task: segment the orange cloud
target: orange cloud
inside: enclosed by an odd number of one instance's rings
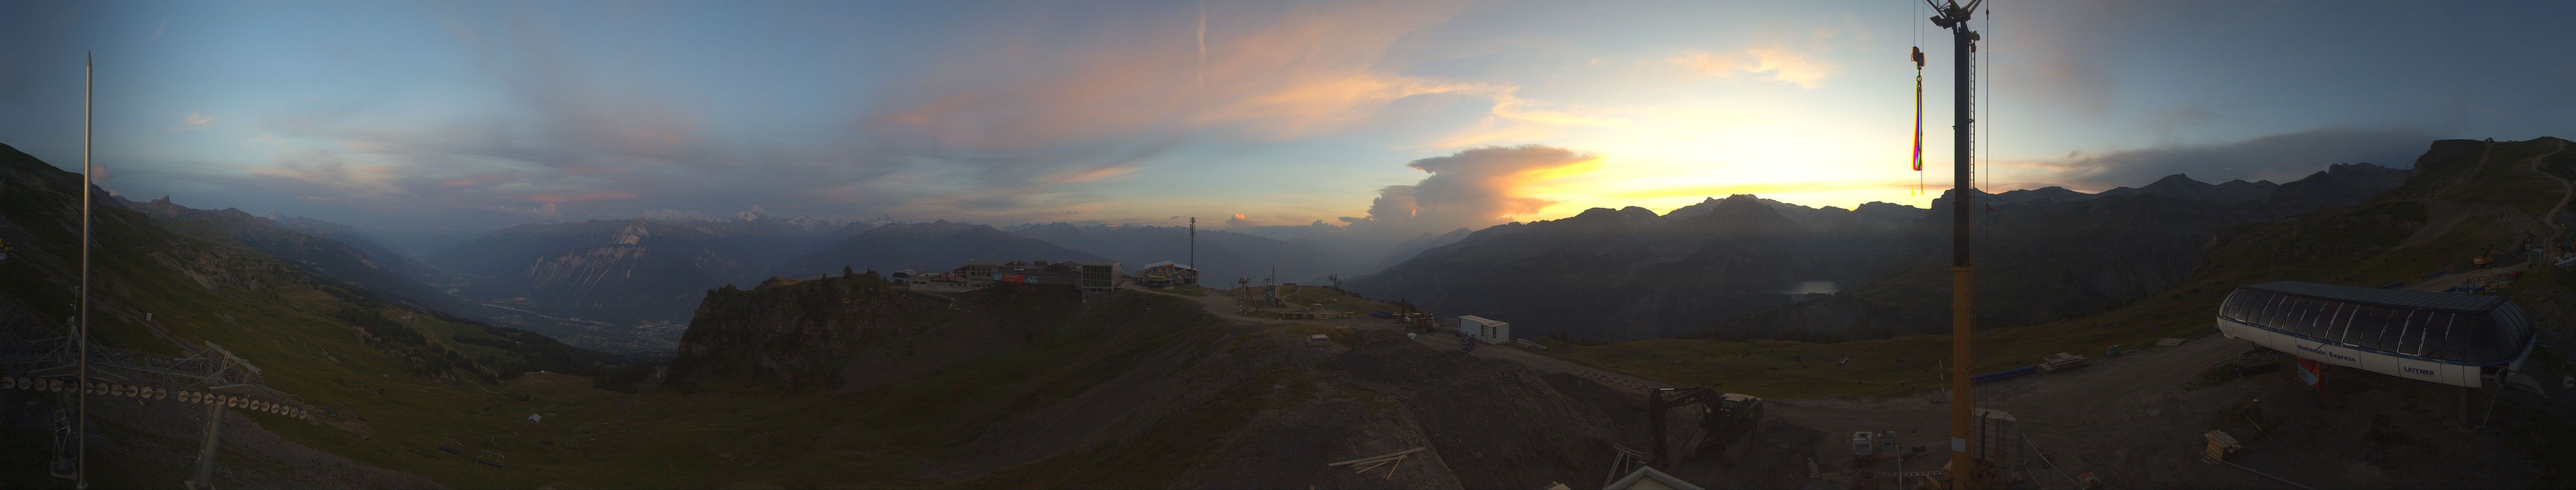
[[[1600,194],[1600,197],[1631,199],[1636,198],[1718,197],[1739,194],[1771,195],[1789,193],[1858,190],[1911,189],[1918,184],[1913,180],[1878,179],[1874,180],[1740,183],[1734,184],[1710,184],[1702,183],[1669,185],[1656,187],[1628,187]]]
[[[1038,42],[1026,39],[966,41],[958,46],[959,54],[924,80],[934,93],[912,98],[924,102],[883,112],[859,123],[862,131],[946,150],[1000,151],[1216,129],[1261,139],[1290,139],[1345,129],[1368,119],[1393,101],[1422,96],[1455,96],[1491,99],[1493,118],[1560,124],[1615,124],[1619,121],[1552,108],[1516,97],[1517,85],[1398,74],[1384,65],[1390,50],[1412,32],[1448,20],[1460,6],[1430,3],[1359,4],[1223,3],[1210,6],[1205,18],[1174,19],[1168,26],[1140,25],[1134,31],[1194,33],[1204,28],[1204,36],[1102,36],[1086,42]],[[990,32],[1022,32],[1031,30],[994,28]],[[1053,19],[1025,19],[1012,21],[1049,22]]]
[[[1771,74],[1771,79],[1811,89],[1834,73],[1839,66],[1818,60],[1810,54],[1790,50],[1780,45],[1747,50],[1754,58],[1754,62],[1747,68],[1749,72]]]
[[[1736,74],[1767,74],[1768,80],[1792,84],[1811,89],[1832,76],[1840,69],[1839,65],[1820,60],[1812,54],[1791,49],[1782,44],[1744,49],[1736,52],[1683,51],[1667,59],[1668,63],[1698,72],[1704,76],[1721,78],[1730,77]]]
[[[1536,214],[1558,202],[1528,195],[1528,188],[1538,183],[1598,169],[1599,156],[1533,144],[1515,147],[1485,147],[1410,162],[1407,166],[1432,174],[1414,185],[1385,186],[1371,205],[1366,218],[1342,218],[1355,229],[1395,236],[1424,232],[1440,232],[1462,227],[1478,228]]]
[[[1053,180],[1057,182],[1068,183],[1079,183],[1092,182],[1132,172],[1138,169],[1133,166],[1106,166],[1069,172],[1057,175]]]
[[[1738,56],[1731,53],[1716,53],[1694,50],[1685,51],[1667,59],[1669,63],[1694,70],[1711,77],[1727,77],[1741,71],[1743,63]]]

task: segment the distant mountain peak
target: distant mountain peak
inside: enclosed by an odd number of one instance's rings
[[[2190,177],[2184,173],[2178,173],[2164,177],[2153,183],[2149,184],[2149,188],[2160,185],[2211,185],[2205,182],[2199,181]]]
[[[643,237],[650,236],[650,231],[645,220],[635,220],[612,237],[612,242],[624,245],[632,245],[640,243]]]
[[[2322,173],[2333,174],[2380,174],[2392,172],[2408,172],[2405,170],[2395,169],[2366,162],[2349,164],[2341,163],[2332,164]]]
[[[1593,207],[1586,210],[1569,219],[1583,220],[1600,219],[1607,219],[1614,218],[1622,214],[1620,211],[1605,207]]]
[[[2050,202],[2074,202],[2088,200],[2098,196],[2071,190],[2058,186],[2049,186],[2037,189],[2025,189],[2008,191],[1998,194],[1990,194],[1986,199],[1988,204],[2006,204],[2043,201]]]
[[[1909,211],[1921,211],[1925,209],[1916,206],[1878,201],[1873,201],[1856,206],[1852,211],[1858,213],[1875,213]]]

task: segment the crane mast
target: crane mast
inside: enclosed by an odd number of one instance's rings
[[[1979,34],[1969,29],[1968,20],[1984,0],[1973,0],[1964,7],[1954,0],[1943,4],[1927,0],[1938,14],[1930,18],[1935,25],[1952,31],[1954,43],[1954,180],[1951,194],[1953,218],[1952,311],[1952,356],[1950,379],[1952,384],[1952,436],[1950,443],[1952,462],[1948,470],[1952,488],[1972,488],[1985,472],[1970,447],[1973,404],[1971,346],[1973,323],[1974,278],[1970,226],[1975,190],[1973,184],[1973,57]]]

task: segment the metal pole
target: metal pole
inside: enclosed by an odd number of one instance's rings
[[[196,463],[195,479],[188,482],[189,488],[202,490],[215,488],[210,479],[219,438],[220,422],[225,414],[223,402],[210,404],[209,420],[201,444],[201,453]]]
[[[75,480],[77,488],[86,488],[86,404],[90,377],[88,357],[89,270],[91,237],[91,166],[93,117],[94,55],[85,52],[83,164],[82,171],[83,182],[79,189],[82,199],[82,232],[80,278],[78,358],[80,390],[76,395],[77,401]]]
[[[1953,305],[1952,310],[1952,426],[1950,478],[1954,488],[1970,488],[1982,482],[1975,481],[1982,467],[1971,455],[1971,422],[1974,403],[1971,348],[1973,332],[1973,279],[1971,219],[1976,190],[1973,183],[1973,50],[1977,34],[1970,30],[1967,23],[1976,3],[1963,7],[1954,2],[1941,8],[1941,16],[1934,19],[1936,23],[1954,31],[1954,178],[1952,194],[1954,244],[1952,274]]]
[[[1195,281],[1197,274],[1199,264],[1195,259],[1195,216],[1189,219],[1189,251],[1188,256],[1190,271],[1188,274],[1191,279],[1190,283],[1195,286]],[[1175,273],[1178,274],[1181,272],[1176,270]]]

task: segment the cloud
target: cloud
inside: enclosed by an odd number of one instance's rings
[[[699,221],[718,222],[751,221],[771,217],[771,211],[762,205],[754,204],[747,209],[735,212],[728,216],[703,212],[695,210],[661,209],[650,209],[630,214],[611,215],[610,218],[634,218],[672,222],[695,222]],[[829,222],[834,220],[824,219]]]
[[[318,99],[279,108],[276,115],[241,124],[254,127],[253,146],[272,155],[263,162],[197,162],[248,168],[245,175],[215,175],[226,189],[263,189],[287,196],[309,194],[340,199],[336,205],[488,226],[534,217],[557,220],[569,213],[594,215],[630,208],[634,199],[650,199],[655,207],[733,209],[750,196],[811,200],[834,183],[869,182],[897,166],[864,160],[873,154],[824,144],[795,147],[744,145],[702,133],[704,116],[679,103],[691,95],[624,75],[661,61],[614,53],[577,52],[555,41],[545,22],[502,15],[500,23],[472,24],[443,16],[444,25],[470,52],[468,77],[482,76],[501,89],[487,106],[460,106],[444,118],[419,118],[399,102]],[[182,130],[241,122],[200,113],[178,116]],[[495,206],[495,202],[535,203],[529,208]]]
[[[2375,129],[2324,128],[2305,131],[2273,134],[2231,143],[2204,145],[2178,145],[2095,153],[2054,161],[2022,162],[2012,165],[2049,176],[2018,176],[2032,180],[2062,182],[2072,188],[2106,189],[2121,186],[2140,186],[2172,174],[2188,174],[2200,181],[2215,182],[2238,179],[2283,182],[2300,178],[2333,163],[2371,163],[2392,167],[2410,167],[2414,157],[2422,153],[2427,143],[2439,137],[2426,131],[2410,129]]]
[[[1686,50],[1667,58],[1667,63],[1696,72],[1706,77],[1726,78],[1741,74],[1765,75],[1765,80],[1796,85],[1802,88],[1813,89],[1837,72],[1841,65],[1821,60],[1814,54],[1775,44],[1738,50],[1718,52]]]
[[[1686,50],[1667,59],[1668,63],[1685,68],[1691,69],[1709,77],[1729,77],[1744,70],[1744,61],[1735,53],[1718,53],[1696,50]]]
[[[606,200],[626,200],[636,198],[636,193],[621,191],[594,191],[572,194],[531,194],[515,196],[515,199],[533,202],[549,204]]]
[[[1821,61],[1809,54],[1790,50],[1780,45],[1749,49],[1748,53],[1752,55],[1753,61],[1747,70],[1753,73],[1769,73],[1771,80],[1798,85],[1803,88],[1814,88],[1825,79],[1832,76],[1838,65]]]
[[[1418,98],[1488,103],[1487,126],[1519,121],[1549,124],[1604,124],[1608,119],[1525,99],[1515,84],[1408,74],[1390,53],[1415,32],[1447,21],[1461,6],[1435,3],[1210,3],[1198,15],[1139,16],[1106,21],[1099,34],[1070,43],[1043,26],[1062,25],[1072,13],[1034,7],[971,31],[980,35],[927,44],[948,46],[940,63],[911,84],[888,89],[882,98],[909,102],[873,111],[856,124],[872,148],[909,157],[999,169],[1039,166],[1122,166],[1157,155],[1175,140],[1269,142],[1317,136],[1360,127],[1396,101]]]
[[[1460,6],[1436,4],[1212,4],[1204,14],[1170,8],[1167,15],[1107,15],[1080,8],[1037,4],[970,19],[921,45],[940,46],[919,64],[859,83],[878,104],[849,109],[844,135],[797,136],[808,144],[759,144],[758,138],[716,132],[721,115],[687,103],[704,96],[642,76],[668,60],[560,43],[541,16],[504,7],[452,7],[435,22],[470,55],[468,75],[490,79],[504,97],[487,107],[463,107],[447,119],[386,116],[411,112],[390,102],[309,103],[257,123],[276,159],[250,163],[253,179],[227,188],[326,189],[350,206],[387,210],[464,210],[491,221],[529,216],[537,211],[491,206],[493,202],[555,204],[555,215],[631,213],[633,209],[736,209],[751,195],[777,207],[827,215],[898,214],[993,221],[1063,218],[1107,209],[1111,198],[1092,190],[1136,172],[1181,141],[1268,142],[1345,130],[1367,122],[1386,105],[1411,97],[1448,96],[1492,102],[1493,118],[1579,125],[1586,115],[1513,96],[1514,86],[1407,74],[1386,58],[1409,33],[1447,20]],[[1068,16],[1090,16],[1085,32],[1071,35],[1058,28]],[[213,124],[213,115],[184,116]]]
[[[1291,138],[1339,129],[1400,98],[1443,93],[1501,93],[1505,87],[1397,74],[1379,66],[1390,48],[1408,32],[1444,21],[1456,7],[1430,4],[1220,4],[1192,19],[1124,18],[1120,27],[1081,42],[1039,38],[1053,33],[1037,27],[1060,24],[1067,13],[1039,7],[997,20],[977,36],[954,40],[941,65],[924,73],[917,86],[898,89],[895,99],[921,101],[884,110],[863,119],[860,129],[921,153],[993,153],[1033,147],[1091,144],[1108,151],[1125,140],[1204,130],[1263,140]],[[1163,34],[1199,32],[1195,39]]]
[[[2454,106],[2466,109],[2470,109],[2492,115],[2505,116],[2509,114],[2487,107],[2471,104],[2455,96],[2443,97],[2444,101]]]
[[[564,219],[564,215],[559,210],[555,203],[544,203],[524,208],[518,208],[496,205],[485,205],[472,207],[473,209],[543,221],[555,221]]]
[[[1249,218],[1244,214],[1236,213],[1230,216],[1226,221],[1228,228],[1247,228],[1256,226],[1260,226],[1260,224]]]
[[[1406,166],[1431,174],[1415,184],[1384,186],[1369,207],[1367,217],[1343,217],[1354,232],[1368,232],[1383,236],[1405,236],[1426,231],[1445,231],[1462,227],[1480,228],[1536,213],[1555,202],[1525,195],[1522,187],[1559,176],[1587,171],[1597,164],[1597,156],[1537,144],[1512,147],[1485,147],[1457,152],[1452,155],[1415,160]]]
[[[2039,23],[1989,38],[1979,55],[1990,74],[1979,74],[2010,90],[2015,98],[2029,99],[2031,104],[2061,108],[2080,115],[2103,116],[2109,112],[2114,97],[2121,92],[2120,79],[2110,75],[2103,63],[2123,59],[2115,54],[2129,48],[2121,43],[2134,27],[2129,23],[2067,22],[2063,23]],[[2093,18],[2121,18],[2143,14],[2133,9],[2139,6],[2114,2],[2070,3],[2050,7],[2071,9]],[[2169,37],[2169,33],[2157,33],[2157,37]]]
[[[1058,176],[1054,179],[1059,182],[1078,183],[1094,182],[1135,171],[1138,167],[1126,165],[1118,165],[1116,166],[1107,166],[1070,172]]]
[[[1113,197],[1098,190],[1146,169],[1178,145],[1258,144],[1315,137],[1367,127],[1398,101],[1479,107],[1492,133],[1446,141],[1442,151],[1503,141],[1524,142],[1554,126],[1626,124],[1588,109],[1522,97],[1519,85],[1412,70],[1402,49],[1467,6],[1441,3],[1209,3],[1198,9],[1033,4],[961,17],[897,56],[873,51],[819,64],[889,61],[900,69],[864,70],[845,103],[778,110],[828,122],[811,134],[776,134],[730,119],[732,98],[666,75],[673,54],[606,48],[617,43],[565,42],[550,14],[491,3],[445,6],[426,21],[463,49],[457,82],[493,87],[485,96],[425,111],[412,101],[303,97],[254,114],[176,114],[181,129],[213,127],[252,133],[261,156],[234,161],[180,161],[173,166],[245,169],[210,173],[213,187],[280,200],[303,195],[337,198],[334,207],[473,227],[538,215],[588,217],[648,210],[739,209],[755,197],[772,207],[825,216],[899,214],[993,221],[1059,219],[1113,208]]]
[[[638,218],[660,221],[672,221],[677,222],[700,221],[708,220],[708,216],[697,211],[686,211],[671,209],[661,209],[657,210],[647,210],[633,215]]]
[[[2183,103],[2162,109],[2151,111],[2147,116],[2146,124],[2151,132],[2157,135],[2161,141],[2172,141],[2182,130],[2205,126],[2215,119],[2211,111],[2197,103]]]
[[[180,117],[181,126],[176,129],[186,131],[210,128],[220,125],[213,116],[207,116],[200,113],[192,112]]]

